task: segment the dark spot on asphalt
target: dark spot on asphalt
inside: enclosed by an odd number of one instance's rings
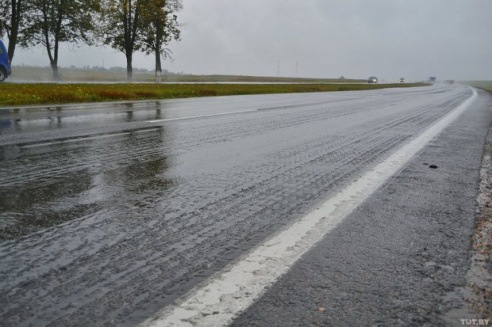
[[[436,165],[429,165],[429,168],[433,169],[437,169],[439,167]]]

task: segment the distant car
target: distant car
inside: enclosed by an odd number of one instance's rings
[[[3,42],[0,39],[0,82],[3,82],[11,73],[11,66],[7,50]]]
[[[367,82],[370,83],[378,83],[378,81],[377,77],[372,76],[370,77],[369,77]]]
[[[400,83],[404,83],[405,81],[405,79],[404,78],[400,78],[399,81]]]

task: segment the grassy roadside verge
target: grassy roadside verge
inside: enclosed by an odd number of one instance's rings
[[[422,83],[412,84],[295,84],[135,84],[35,84],[23,84],[5,83],[0,85],[0,107],[25,105],[58,104],[95,102],[116,101],[147,100],[213,96],[285,93],[318,92],[361,90],[366,90],[386,88],[426,86]]]
[[[486,91],[492,92],[492,81],[467,81],[463,83],[483,89],[488,90]]]

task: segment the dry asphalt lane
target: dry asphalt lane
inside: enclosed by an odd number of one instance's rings
[[[0,326],[50,325],[54,326],[137,325],[171,304],[182,301],[184,294],[233,264],[259,244],[342,191],[473,96],[472,90],[463,86],[436,85],[431,87],[356,92],[247,96],[120,104],[95,108],[83,106],[0,110]],[[453,303],[444,299],[465,280],[482,148],[492,114],[490,95],[480,92],[466,110],[382,186],[337,225],[254,304],[235,320],[235,326],[371,325],[444,324],[446,311]],[[184,326],[197,320],[185,319],[179,322]],[[221,316],[220,310],[209,314]]]

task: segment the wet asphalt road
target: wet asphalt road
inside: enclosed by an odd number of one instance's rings
[[[306,213],[321,200],[337,192],[425,129],[470,96],[471,89],[460,86],[434,86],[422,88],[317,94],[246,96],[122,104],[89,109],[85,106],[0,110],[0,326],[49,325],[53,326],[136,325],[278,229]],[[459,164],[460,174],[438,168],[440,179],[421,184],[431,170],[417,159],[403,171],[414,166],[426,172],[402,173],[380,194],[374,196],[368,210],[379,219],[376,225],[354,214],[311,253],[304,259],[311,264],[298,265],[266,297],[248,313],[238,319],[237,325],[282,326],[316,325],[311,315],[344,309],[365,307],[375,299],[352,285],[363,285],[356,281],[346,283],[337,280],[367,272],[381,279],[391,275],[397,285],[407,272],[394,274],[388,267],[416,264],[421,271],[447,265],[430,258],[422,267],[413,261],[412,251],[421,251],[421,258],[438,253],[443,246],[431,236],[412,238],[404,227],[407,216],[415,210],[408,202],[435,204],[436,183],[456,196],[439,202],[450,212],[438,216],[455,217],[453,209],[466,213],[466,219],[453,219],[455,225],[423,230],[461,235],[458,242],[452,242],[462,263],[466,261],[467,242],[473,223],[474,195],[483,141],[490,118],[490,98],[480,93],[480,102],[453,125],[458,134],[451,133],[438,152],[436,145],[428,146],[426,164],[446,159]],[[373,226],[388,226],[390,234],[405,236],[412,246],[397,245],[401,252],[382,251],[394,246],[386,231]],[[420,288],[395,303],[394,319],[404,316],[406,301],[422,298]],[[388,254],[389,259],[374,266],[359,264],[359,258],[371,253]],[[299,280],[316,273],[313,281],[331,280],[329,287],[303,287]],[[400,188],[412,190],[412,196],[433,195],[425,200],[403,200],[395,194]],[[429,284],[438,290],[449,289],[439,275],[430,273]],[[424,207],[408,227],[414,234],[429,210]],[[428,313],[410,309],[409,317],[427,317]],[[367,294],[381,298],[387,295],[368,288]],[[438,298],[426,299],[429,308],[435,308]],[[318,325],[340,324],[339,320],[321,321]],[[373,315],[366,313],[366,321],[376,321]],[[391,197],[381,195],[394,189]],[[370,307],[372,313],[383,307]]]
[[[468,310],[470,289],[466,287],[470,267],[471,241],[474,233],[479,175],[486,134],[492,132],[492,95],[479,90],[479,97],[468,110],[412,160],[404,169],[372,196],[303,258],[245,313],[235,320],[231,327],[259,326],[284,327],[309,326],[456,326],[471,325],[474,318],[477,325],[492,317]],[[490,191],[482,196],[491,197]]]

